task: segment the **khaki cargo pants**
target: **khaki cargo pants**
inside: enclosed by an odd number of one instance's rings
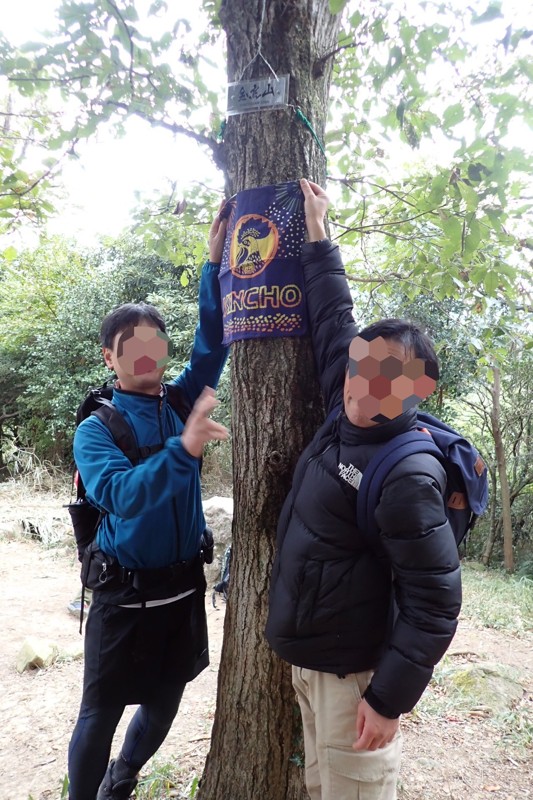
[[[306,784],[311,800],[397,800],[396,786],[401,756],[401,735],[399,731],[392,742],[384,748],[373,751],[354,752],[352,745],[356,738],[356,713],[361,697],[370,681],[373,672],[366,672],[348,675],[344,678],[331,674],[292,666],[292,677],[302,715],[304,736]]]

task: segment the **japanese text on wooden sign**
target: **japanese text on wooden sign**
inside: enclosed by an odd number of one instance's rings
[[[272,76],[253,80],[235,82],[228,84],[227,101],[227,115],[247,113],[264,109],[286,106],[288,102],[289,75],[283,75],[276,78]]]

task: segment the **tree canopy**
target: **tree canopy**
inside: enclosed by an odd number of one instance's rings
[[[531,32],[525,20],[509,14],[505,1],[491,0],[465,8],[454,0],[439,4],[330,0],[330,10],[343,16],[338,46],[316,61],[315,72],[335,59],[328,127],[323,141],[334,204],[332,233],[353,250],[353,268],[369,287],[388,292],[400,280],[410,297],[428,290],[439,298],[460,294],[479,305],[488,296],[526,291],[533,241],[530,223],[532,150],[526,135],[532,120],[532,83]],[[172,5],[159,0],[148,5],[132,0],[92,0],[88,3],[66,0],[58,5],[58,28],[49,38],[14,48],[3,38],[0,42],[0,66],[16,103],[6,120],[28,138],[27,118],[37,107],[53,109],[40,115],[39,137],[56,159],[47,161],[49,171],[58,170],[61,157],[106,123],[120,134],[129,116],[137,116],[180,135],[191,137],[211,153],[215,166],[225,169],[223,82],[215,60],[224,56],[219,18],[220,2],[204,0],[195,15],[176,15]],[[48,173],[24,173],[22,153],[15,164],[8,144],[2,152],[3,192],[0,214],[6,219],[19,218],[23,203],[48,213],[50,204],[38,187]],[[315,135],[310,109],[291,108],[310,136]],[[206,195],[193,187],[188,211],[196,213],[205,205]],[[252,62],[260,52],[257,43],[243,40]]]

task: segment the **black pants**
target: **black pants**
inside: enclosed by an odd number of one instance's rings
[[[79,716],[69,745],[69,764],[70,800],[94,800],[108,764],[114,734],[126,705],[140,704],[128,728],[122,750],[122,756],[131,767],[133,776],[157,750],[166,737],[176,715],[186,683],[194,678],[208,663],[204,594],[200,588],[189,595],[169,604],[138,609],[122,607],[103,602],[95,591],[88,616],[85,634],[84,688]]]
[[[126,705],[87,708],[82,705],[76,726],[73,733],[69,748],[69,800],[95,800],[98,789],[107,769],[113,737]],[[158,749],[166,737],[178,710],[185,684],[171,686],[162,684],[154,692],[154,698],[151,702],[140,705],[128,726],[121,752],[124,759],[132,768],[132,775],[139,771]]]

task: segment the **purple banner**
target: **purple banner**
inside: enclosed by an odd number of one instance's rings
[[[224,331],[224,343],[228,344],[238,339],[303,335],[307,333],[307,320],[302,269],[300,265],[301,247],[305,240],[304,201],[299,182],[294,181],[281,184],[244,190],[238,193],[228,201],[222,212],[229,217],[227,233],[219,276],[222,300]]]

